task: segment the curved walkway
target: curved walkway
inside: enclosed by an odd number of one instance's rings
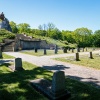
[[[58,61],[57,61],[50,58],[63,57],[70,56],[74,56],[74,54],[61,54],[49,56],[45,56],[39,57],[26,54],[24,54],[17,52],[4,52],[7,54],[15,57],[19,57],[22,58],[23,61],[25,61],[29,62],[38,66],[46,69],[49,70],[53,71],[62,70],[65,72],[65,75],[71,78],[77,79],[77,80],[92,84],[97,87],[100,88],[100,70],[98,70],[90,68],[85,67],[78,65],[76,65],[64,62]],[[89,54],[86,52],[82,53],[79,54]],[[94,51],[97,52],[99,51]]]

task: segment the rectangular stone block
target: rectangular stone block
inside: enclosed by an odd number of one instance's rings
[[[65,83],[65,76],[63,71],[58,71],[54,73],[53,76],[52,82],[48,80],[44,79],[40,79],[32,80],[30,82],[32,87],[33,87],[37,90],[43,94],[51,100],[66,100],[72,95],[66,90]]]

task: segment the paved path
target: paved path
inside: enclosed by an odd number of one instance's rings
[[[66,63],[67,62],[56,61],[50,58],[65,57],[70,56],[74,56],[74,54],[63,54],[48,56],[43,56],[39,57],[25,54],[17,52],[5,52],[6,54],[11,55],[15,57],[19,57],[22,58],[23,61],[26,61],[36,65],[40,67],[42,67],[49,70],[53,71],[62,70],[65,72],[65,75],[71,78],[78,79],[76,80],[82,81],[88,83],[90,83],[94,85],[99,88],[100,88],[100,70],[96,70],[91,68],[87,68],[82,66]],[[83,52],[85,53],[80,53],[81,55],[86,54],[88,54],[88,52]],[[97,52],[99,51],[95,51],[95,53]]]

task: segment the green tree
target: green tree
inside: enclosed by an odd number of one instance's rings
[[[10,25],[12,29],[13,34],[14,33],[18,33],[18,29],[16,23],[12,21],[11,20]]]
[[[30,30],[30,25],[26,23],[22,23],[17,25],[19,33],[24,33],[22,32],[26,33],[30,33],[31,29]]]
[[[75,43],[74,34],[74,32],[67,30],[66,31],[62,30],[62,40],[65,41],[69,42],[70,43]]]
[[[97,47],[100,47],[100,30],[98,30],[94,32],[93,39],[93,45]]]
[[[74,32],[75,36],[74,34],[74,38],[76,42],[79,47],[92,46],[92,30],[90,30],[86,28],[82,27],[83,28],[77,28]]]

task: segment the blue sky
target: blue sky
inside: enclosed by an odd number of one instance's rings
[[[99,30],[100,28],[100,0],[0,0],[0,12],[4,12],[5,16],[10,20],[8,21],[13,21],[18,24],[21,23],[28,23],[31,27],[32,28],[39,28],[37,27],[41,24],[46,24],[50,22],[52,22],[58,29],[63,30],[70,30],[72,31],[76,29],[76,28],[85,27],[92,30],[92,31]]]

